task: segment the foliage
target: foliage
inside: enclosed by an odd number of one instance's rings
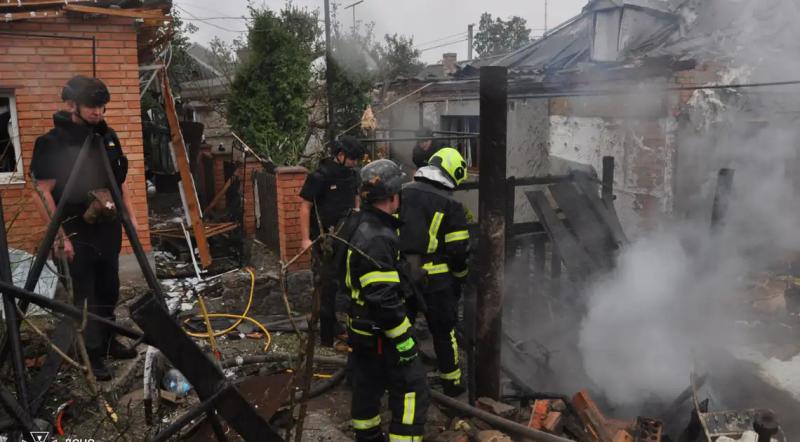
[[[385,80],[390,80],[399,77],[411,77],[416,75],[423,69],[424,65],[420,60],[421,52],[414,47],[413,37],[406,37],[396,34],[390,35],[386,34],[384,37],[385,44],[378,49],[381,57],[381,77]]]
[[[482,13],[480,20],[478,30],[474,37],[474,48],[481,57],[495,55],[510,51],[521,47],[530,41],[530,35],[531,31],[527,26],[526,20],[515,15],[506,21],[500,18],[493,19],[491,14],[487,13]]]
[[[318,49],[318,37],[320,33],[317,13],[295,7],[289,4],[280,11],[251,7],[250,11],[252,20],[248,34],[246,55],[240,63],[232,83],[228,105],[228,121],[234,132],[238,133],[253,149],[269,157],[278,165],[296,163],[304,150],[308,123],[308,112],[307,103],[311,95],[311,73],[310,66]]]

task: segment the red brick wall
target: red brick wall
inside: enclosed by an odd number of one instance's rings
[[[224,164],[226,161],[230,161],[231,157],[230,154],[213,154],[214,189],[214,195],[217,195],[223,188],[225,183]],[[217,209],[224,209],[226,206],[226,201],[224,197],[217,206]]]
[[[251,236],[255,235],[256,230],[255,207],[253,181],[253,173],[264,169],[261,164],[255,160],[248,158],[245,171],[244,180],[244,229],[246,234]]]
[[[40,34],[86,37],[95,37],[97,42],[97,76],[109,86],[112,97],[106,116],[109,123],[117,132],[129,160],[128,183],[135,207],[135,215],[140,227],[139,236],[146,251],[150,249],[141,121],[140,114],[136,25],[132,19],[107,18],[91,20],[78,17],[22,22],[0,23],[0,30],[22,31]],[[52,114],[63,107],[60,97],[61,88],[68,79],[77,74],[92,76],[92,41],[33,38],[4,35],[0,39],[0,89],[13,91],[16,98],[24,175],[28,173],[35,139],[52,128]],[[10,246],[32,251],[40,240],[45,228],[44,221],[33,206],[30,182],[27,178],[25,184],[0,185],[7,223],[18,216],[9,233]],[[123,253],[132,253],[126,238]]]
[[[283,262],[287,262],[300,253],[301,249],[299,210],[302,199],[299,194],[309,171],[302,167],[281,167],[276,170],[278,213],[278,223],[280,243],[280,258]],[[293,271],[310,268],[311,260],[310,253],[306,253],[289,269]]]

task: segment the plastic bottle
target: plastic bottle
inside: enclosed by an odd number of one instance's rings
[[[187,395],[191,389],[191,385],[182,374],[181,372],[176,369],[172,368],[165,375],[162,383],[165,390],[175,393],[179,398]]]

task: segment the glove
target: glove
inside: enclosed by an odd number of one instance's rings
[[[418,351],[415,339],[408,333],[392,341],[398,354],[398,365],[406,365],[414,361],[418,356]]]

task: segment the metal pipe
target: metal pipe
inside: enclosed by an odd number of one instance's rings
[[[19,299],[28,303],[33,303],[39,306],[70,317],[78,321],[82,320],[84,315],[82,310],[72,305],[60,302],[18,287],[12,284],[6,282],[0,281],[0,292],[6,295]],[[117,333],[126,337],[136,340],[140,339],[143,335],[138,331],[128,328],[106,318],[87,312],[87,318],[98,322],[112,329]]]
[[[440,140],[452,140],[473,139],[478,138],[477,134],[476,136],[460,136],[438,137],[407,137],[395,138],[373,139],[360,139],[359,141],[363,143],[395,142],[412,141],[418,141],[431,140],[435,141]]]
[[[335,62],[332,53],[333,49],[332,46],[331,29],[332,27],[330,9],[330,0],[324,0],[325,39],[326,81],[326,90],[327,108],[328,124],[327,131],[328,145],[333,147],[335,140],[336,125],[335,118],[335,104],[333,100],[334,90],[334,69]]]
[[[430,392],[433,400],[444,406],[477,418],[485,422],[496,429],[518,436],[527,440],[538,442],[573,442],[572,440],[539,431],[506,419],[476,408],[445,395],[432,389]]]
[[[150,266],[145,252],[138,237],[138,235],[131,221],[131,215],[125,206],[121,190],[111,167],[110,161],[104,151],[98,149],[98,153],[102,159],[103,164],[109,181],[112,198],[119,212],[122,224],[141,270],[150,289],[162,305],[166,305],[161,286],[158,281],[153,270]],[[100,138],[96,135],[95,144],[99,147]]]
[[[615,158],[612,156],[604,156],[602,160],[602,188],[601,192],[603,201],[607,207],[613,207],[613,203],[614,197],[613,192],[613,188],[615,165]]]
[[[227,386],[219,390],[199,404],[191,408],[191,409],[171,423],[169,426],[153,437],[152,442],[159,442],[166,441],[176,434],[193,420],[201,416],[206,413],[213,413],[214,403],[220,396],[224,392],[232,386]]]
[[[478,363],[476,368],[477,396],[486,396],[498,400],[500,395],[500,358],[505,261],[506,187],[506,166],[508,70],[504,67],[490,66],[480,69],[480,124],[481,130],[479,206],[480,236],[478,252],[476,258],[479,277],[478,286],[476,332],[476,359]]]
[[[2,295],[3,307],[7,333],[7,340],[10,344],[11,352],[11,359],[16,385],[17,396],[23,407],[27,412],[31,411],[23,352],[18,325],[19,321],[16,302],[10,296]],[[0,279],[7,283],[13,284],[13,280],[5,225],[2,196],[0,193]]]

